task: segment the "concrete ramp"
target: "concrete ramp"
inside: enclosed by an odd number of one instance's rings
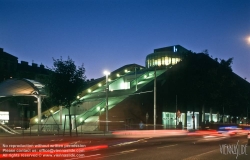
[[[6,125],[2,124],[0,124],[0,129],[7,133],[12,134],[20,134],[20,133],[14,130]]]
[[[87,118],[81,126],[80,124],[77,128],[78,133],[79,132],[84,132],[82,133],[87,132],[94,131],[98,129],[99,121],[99,116],[92,116],[88,118]]]

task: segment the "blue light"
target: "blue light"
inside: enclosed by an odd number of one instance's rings
[[[177,52],[177,49],[174,45],[173,48],[173,52]]]

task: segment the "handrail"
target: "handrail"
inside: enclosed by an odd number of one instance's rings
[[[82,121],[84,121],[91,116],[92,116],[98,112],[99,111],[96,111],[98,106],[99,108],[100,106],[100,110],[102,108],[101,105],[106,101],[104,100],[99,103],[95,105],[95,106],[81,114],[82,115],[77,116],[76,120],[79,121],[81,117],[82,119]],[[78,124],[77,127],[79,126]]]

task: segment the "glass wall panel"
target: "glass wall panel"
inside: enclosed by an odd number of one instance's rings
[[[163,116],[162,122],[164,129],[172,128],[176,128],[176,113],[174,112],[162,112],[162,118]],[[177,126],[181,121],[182,125],[182,129],[185,123],[185,115],[186,117],[185,113],[181,113],[181,114],[180,118],[177,118]]]
[[[171,62],[171,57],[169,57],[168,59],[168,63],[170,66]]]
[[[158,59],[158,66],[161,66],[161,59]]]
[[[192,115],[193,117],[193,112],[188,111],[187,114],[187,129],[193,129],[193,120]],[[195,129],[197,129],[199,128],[199,112],[194,112],[194,117],[195,127],[194,125]]]
[[[162,113],[163,115],[162,114],[163,120],[163,124],[164,128],[175,128],[176,126],[176,116],[175,118],[176,114],[172,112],[164,112]]]
[[[168,65],[168,57],[165,57],[165,65]]]
[[[217,116],[218,118],[217,114],[212,114],[212,121],[217,122],[218,122]]]
[[[176,64],[176,58],[172,58],[172,63],[173,65]]]

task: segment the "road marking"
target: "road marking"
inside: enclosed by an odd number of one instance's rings
[[[117,154],[113,154],[105,156],[98,157],[95,159],[99,159],[102,158],[115,156],[120,155],[127,154],[125,153],[115,153]]]
[[[64,139],[54,139],[56,140],[52,139],[51,141],[62,141]]]
[[[140,139],[135,141],[125,142],[114,145],[110,146],[112,147],[126,145],[131,144],[142,141],[145,141],[145,139],[150,139],[148,138],[142,138],[144,139]]]
[[[193,159],[203,155],[208,154],[219,150],[217,149],[207,152],[197,155],[192,156],[184,159],[182,160],[193,160]]]
[[[178,145],[179,144],[173,144],[175,145],[171,145],[158,147],[156,148],[163,148],[170,147]]]
[[[135,150],[129,150],[120,152],[120,153],[124,153],[133,152],[137,150],[138,149],[133,149]]]
[[[131,153],[137,151],[137,149],[132,149],[134,150],[129,150],[116,153],[105,156],[98,157],[95,159],[98,159],[102,158],[115,156],[127,154],[127,153]]]

